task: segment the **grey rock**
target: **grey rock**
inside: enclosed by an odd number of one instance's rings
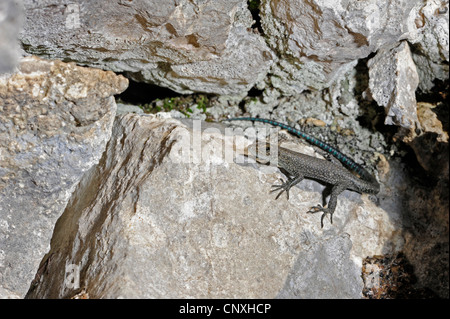
[[[12,72],[17,63],[19,56],[19,44],[18,37],[20,29],[22,25],[23,13],[21,3],[21,1],[5,0],[0,1],[0,74],[8,72]]]
[[[388,250],[397,250],[403,242],[398,230],[399,217],[378,207],[366,197],[346,191],[341,195],[333,224],[320,229],[320,215],[305,214],[309,207],[321,201],[322,186],[314,181],[305,181],[291,191],[290,200],[269,198],[270,185],[281,177],[277,169],[243,162],[240,150],[235,155],[232,150],[249,142],[237,130],[224,135],[224,127],[218,124],[208,125],[199,121],[164,119],[156,115],[127,114],[116,118],[110,143],[98,165],[85,174],[55,228],[50,251],[41,262],[39,274],[27,294],[27,298],[68,298],[84,296],[95,298],[269,298],[313,297],[361,298],[362,279],[359,275],[362,259],[369,255],[385,253],[385,242],[391,243]],[[296,146],[311,154],[311,147]],[[295,280],[297,274],[306,281]]]
[[[267,36],[271,48],[281,56],[280,62],[273,68],[273,75],[270,80],[272,84],[287,94],[296,94],[307,89],[323,89],[342,76],[356,65],[357,60],[365,57],[383,47],[391,45],[409,36],[411,32],[416,30],[414,19],[418,10],[422,4],[422,0],[382,1],[372,0],[363,2],[354,0],[348,1],[339,1],[327,0],[323,1],[283,0],[277,1],[263,0],[261,12],[262,18],[262,25]]]
[[[408,40],[415,45],[416,51],[413,55],[414,60],[417,66],[420,77],[420,82],[419,86],[421,90],[425,92],[431,89],[434,85],[433,81],[435,78],[442,80],[448,79],[449,69],[448,70],[449,52],[449,5],[448,1],[434,0],[430,0],[425,2],[415,20],[415,24],[417,28],[417,34]]]
[[[318,238],[311,234],[304,234],[306,240],[314,241],[310,250],[303,251],[299,254],[295,263],[292,268],[286,281],[285,285],[276,298],[328,299],[341,298],[358,298],[363,290],[363,284],[359,277],[361,276],[361,268],[354,262],[350,259],[350,253],[352,246],[352,242],[349,235],[344,233],[330,238]]]
[[[74,61],[87,65],[120,72],[125,72],[135,80],[146,81],[170,88],[181,93],[191,93],[195,91],[223,94],[244,94],[258,81],[262,79],[268,71],[273,59],[272,54],[262,38],[251,31],[252,19],[245,0],[193,1],[184,0],[180,1],[147,0],[110,2],[94,1],[67,1],[47,0],[38,2],[30,0],[24,0],[25,12],[27,20],[20,38],[26,50],[30,53]]]
[[[170,72],[158,70],[153,75],[158,84],[171,88],[173,90],[184,93],[188,93],[193,91],[200,92],[214,93],[222,95],[242,95],[246,93],[256,84],[265,78],[272,64],[275,57],[260,36],[252,33],[249,33],[246,26],[241,25],[233,28],[227,41],[227,47],[222,56],[211,60],[177,65],[172,66]]]
[[[48,250],[54,224],[61,214],[74,189],[84,172],[97,163],[109,138],[116,109],[113,94],[118,94],[127,87],[128,81],[123,77],[110,72],[79,67],[72,63],[67,64],[60,61],[48,61],[33,57],[22,58],[17,73],[0,77],[0,287],[1,297],[24,296],[38,268],[39,262]]]
[[[144,111],[140,107],[133,105],[129,104],[117,103],[117,109],[116,114],[120,114],[135,113],[144,113]]]
[[[419,82],[419,77],[407,42],[404,41],[399,44],[389,48],[382,48],[368,63],[370,80],[369,81],[369,86],[372,96],[377,103],[385,108],[386,117],[385,122],[386,125],[397,125],[411,131],[421,127],[417,115],[417,105],[415,96],[415,92]]]

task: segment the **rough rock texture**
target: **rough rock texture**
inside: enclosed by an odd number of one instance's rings
[[[55,58],[67,59],[88,65],[120,72],[127,71],[129,75],[139,80],[148,81],[184,93],[195,91],[223,94],[244,94],[257,82],[264,78],[272,62],[273,56],[262,38],[251,31],[252,19],[245,0],[177,1],[148,0],[107,2],[99,1],[68,1],[50,0],[40,1],[24,0],[26,21],[21,37],[21,41],[28,52]]]
[[[355,66],[357,60],[363,58],[385,46],[389,46],[407,37],[409,32],[415,30],[414,19],[422,0],[382,1],[375,0],[365,1],[353,1],[327,0],[323,1],[285,0],[262,0],[262,24],[271,46],[274,50],[282,55],[280,62],[274,69],[271,83],[288,94],[293,94],[301,92],[306,89],[321,89],[327,86]]]
[[[416,36],[409,38],[410,42],[414,43],[417,50],[413,55],[414,60],[417,65],[420,78],[420,82],[419,86],[421,90],[426,92],[434,86],[433,80],[438,79],[443,80],[448,79],[449,70],[448,66],[449,58],[449,2],[442,0],[427,0],[420,9],[414,23],[418,27]]]
[[[384,208],[378,207],[366,196],[346,191],[340,197],[333,224],[320,229],[320,216],[305,213],[310,206],[321,202],[322,185],[308,179],[292,190],[289,202],[285,197],[275,200],[268,194],[270,187],[280,176],[277,169],[251,164],[238,164],[223,154],[231,154],[233,139],[224,137],[217,125],[203,128],[203,134],[197,127],[199,122],[186,121],[184,126],[178,120],[130,114],[117,117],[110,142],[98,166],[92,169],[83,178],[55,228],[50,251],[42,261],[38,274],[26,297],[31,298],[87,296],[91,298],[133,297],[138,298],[237,297],[284,298],[307,297],[360,298],[363,284],[360,274],[363,259],[369,255],[387,253],[398,250],[403,242],[398,230],[401,225],[398,215],[392,210],[391,196],[382,200]],[[311,154],[311,147],[295,146]],[[246,141],[240,136],[235,139],[242,145]],[[238,155],[234,161],[243,161]]]
[[[112,95],[120,93],[127,87],[128,81],[123,77],[110,72],[79,67],[72,63],[67,64],[59,61],[48,61],[33,57],[26,57],[21,60],[18,71],[11,75],[0,77],[0,287],[0,297],[24,296],[42,258],[48,250],[52,230],[57,219],[61,214],[75,186],[79,181],[84,172],[98,162],[111,133],[111,126],[115,115],[116,105]]]
[[[0,74],[13,71],[19,57],[18,36],[22,21],[23,13],[21,9],[20,1],[6,0],[2,0],[0,3]]]
[[[376,55],[368,61],[369,73],[370,78],[369,87],[372,97],[379,105],[384,107],[386,112],[385,125],[398,125],[401,129],[397,135],[409,144],[418,135],[430,131],[430,126],[422,127],[418,117],[418,110],[415,93],[419,86],[423,93],[429,90],[435,85],[431,82],[436,79],[444,80],[448,78],[449,45],[448,40],[448,2],[431,0],[418,7],[416,6],[412,11],[417,12],[414,24],[416,28],[411,29],[406,39],[413,44],[411,53],[407,40],[380,48]]]
[[[217,119],[225,114],[246,112],[296,125],[303,124],[313,133],[372,169],[376,166],[382,188],[376,205],[366,196],[346,191],[340,196],[333,225],[320,230],[320,216],[305,214],[309,207],[320,203],[323,186],[307,179],[291,191],[290,201],[267,193],[280,176],[278,172],[263,166],[223,162],[220,154],[224,138],[220,132],[204,134],[202,161],[200,156],[181,163],[179,149],[197,136],[191,122],[140,115],[118,116],[108,148],[98,166],[94,167],[108,136],[114,110],[113,102],[97,97],[101,84],[117,78],[92,69],[94,86],[84,87],[76,66],[53,62],[54,68],[28,73],[27,79],[51,70],[68,69],[61,78],[50,76],[18,100],[20,107],[10,102],[5,114],[26,114],[7,119],[14,122],[3,128],[4,108],[0,114],[0,143],[10,141],[7,148],[0,144],[0,192],[8,201],[0,201],[12,214],[0,214],[0,296],[22,296],[27,288],[29,298],[56,297],[276,297],[280,298],[317,297],[360,297],[364,286],[361,277],[362,260],[401,255],[414,269],[419,288],[431,289],[437,295],[448,299],[448,123],[444,103],[416,103],[416,90],[437,92],[433,80],[448,80],[448,1],[430,0],[261,0],[261,34],[251,30],[252,20],[245,0],[117,1],[25,0],[26,25],[20,37],[25,51],[125,73],[137,80],[148,81],[185,93],[196,91],[240,95],[216,97],[221,105],[207,110]],[[372,98],[386,109],[386,123],[400,126],[398,135],[414,149],[417,159],[400,159],[402,149],[377,130],[384,118],[377,110]],[[56,100],[27,104],[28,96],[39,96],[41,87]],[[95,97],[91,105],[73,97],[93,90]],[[71,198],[55,229],[49,252],[46,247],[55,220]],[[13,169],[12,149],[18,152],[14,160],[34,164]],[[244,93],[255,85],[260,91],[241,102]],[[385,272],[367,274],[377,284]],[[29,81],[17,79],[10,85],[21,88]],[[288,147],[307,153],[312,149],[292,144]],[[74,193],[70,195],[82,173],[90,167]],[[105,90],[110,93],[122,85],[110,84]],[[191,116],[207,117],[195,108]],[[29,219],[30,212],[43,218]],[[28,133],[10,136],[20,130]],[[29,280],[38,267],[34,281]],[[39,267],[35,266],[46,251]]]
[[[203,92],[222,94],[243,94],[256,84],[263,89],[263,81],[270,71],[265,87],[275,87],[285,94],[297,94],[307,89],[324,89],[357,65],[357,61],[381,49],[393,46],[404,40],[414,44],[414,59],[419,69],[421,90],[430,90],[435,78],[448,79],[448,2],[436,0],[367,1],[313,0],[262,0],[260,15],[264,35],[252,33],[252,19],[245,0],[219,1],[176,1],[146,0],[109,2],[44,0],[40,1],[24,0],[26,21],[21,37],[24,47],[29,53],[70,60],[119,72],[124,71],[137,81],[149,81],[182,93]]]
[[[387,125],[396,125],[413,132],[417,129],[421,129],[417,114],[417,104],[415,94],[419,81],[419,77],[407,42],[404,41],[394,47],[381,49],[368,63],[370,80],[369,81],[369,86],[372,96],[377,103],[385,108],[386,116],[384,123]]]

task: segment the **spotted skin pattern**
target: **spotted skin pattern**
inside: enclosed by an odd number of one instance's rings
[[[281,180],[281,184],[272,185],[272,192],[280,190],[276,199],[285,191],[289,200],[289,189],[305,178],[317,180],[332,185],[330,197],[326,208],[319,205],[311,208],[307,213],[313,213],[322,212],[321,223],[322,228],[325,215],[330,215],[330,220],[332,224],[332,216],[336,208],[338,195],[346,189],[352,190],[361,193],[376,194],[380,191],[380,186],[376,179],[362,167],[336,149],[329,145],[288,125],[278,122],[266,119],[247,117],[226,119],[229,121],[255,121],[269,124],[280,127],[304,139],[337,158],[347,169],[330,161],[321,159],[279,147],[277,148],[277,152],[270,152],[271,146],[265,143],[255,143],[253,150],[264,148],[264,152],[257,152],[253,151],[255,156],[266,161],[277,163],[278,167],[284,171],[288,177],[286,181]]]

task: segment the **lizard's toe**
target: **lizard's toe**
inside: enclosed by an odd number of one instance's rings
[[[306,213],[312,213],[323,212],[322,216],[321,217],[321,227],[322,229],[324,224],[323,221],[326,215],[330,215],[330,220],[331,224],[333,223],[332,219],[333,213],[330,212],[328,208],[324,207],[319,204],[319,205],[311,207],[310,210]]]
[[[288,201],[289,199],[289,192],[290,186],[288,182],[289,181],[283,181],[285,180],[281,179],[280,180],[282,184],[275,184],[270,187],[274,188],[271,190],[271,193],[277,191],[281,189],[281,190],[278,194],[275,199],[278,199],[281,194],[285,191],[286,191]]]

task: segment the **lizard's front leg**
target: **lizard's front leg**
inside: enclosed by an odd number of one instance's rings
[[[328,202],[327,207],[323,207],[320,205],[315,206],[310,208],[310,210],[306,213],[312,213],[323,212],[321,219],[321,228],[323,228],[323,221],[326,215],[329,214],[330,216],[330,221],[332,224],[332,217],[336,208],[337,204],[337,199],[338,195],[344,191],[347,187],[343,184],[338,184],[334,186],[333,187],[331,193],[330,198]]]
[[[289,178],[285,181],[282,179],[279,180],[283,183],[281,184],[276,184],[271,186],[275,189],[272,189],[271,192],[272,192],[276,191],[281,189],[281,190],[276,197],[277,200],[281,194],[285,191],[286,191],[288,201],[289,199],[289,192],[290,188],[300,182],[304,177],[301,175],[298,176],[293,178]]]

